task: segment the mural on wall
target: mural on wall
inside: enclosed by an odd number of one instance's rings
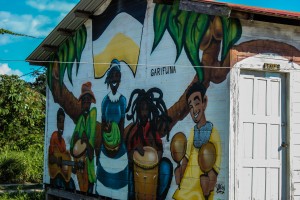
[[[129,1],[125,0],[111,1],[92,21],[92,28],[84,25],[62,45],[57,53],[52,55],[50,64],[47,71],[48,83],[54,102],[63,108],[68,117],[72,120],[70,140],[65,142],[71,153],[59,156],[71,164],[55,164],[63,171],[54,175],[50,172],[51,184],[57,187],[110,197],[117,194],[123,199],[188,199],[213,199],[221,167],[221,140],[213,121],[206,121],[205,112],[208,100],[205,92],[211,82],[220,83],[225,80],[229,70],[229,51],[241,36],[242,30],[240,22],[236,19],[226,18],[179,10],[179,1],[175,1],[173,5],[155,4],[142,0]],[[169,63],[178,62],[180,58],[193,67],[186,86],[179,92],[171,89],[172,84],[167,82],[177,80],[182,82],[181,74],[176,72],[175,64],[150,75],[154,79],[156,75],[172,74],[172,78],[165,80],[169,87],[146,80],[147,74],[141,66],[145,63],[140,63],[157,52],[163,42],[175,44],[175,49],[165,54],[172,58]],[[91,50],[93,63],[87,67],[93,67],[94,77],[83,77],[82,53]],[[176,132],[186,124],[182,122],[190,112],[193,125],[191,132],[186,131]],[[149,48],[149,56],[143,47],[146,42]],[[147,42],[149,34],[151,32],[154,40]],[[54,164],[49,159],[49,171]],[[92,47],[88,48],[87,41],[92,42]],[[80,88],[75,84],[75,80],[80,82]],[[214,70],[204,66],[215,66]],[[78,98],[73,94],[81,92]],[[168,33],[171,39],[165,38]],[[174,95],[174,100],[168,100]],[[49,157],[52,152],[49,147]],[[75,74],[72,70],[76,66]],[[125,85],[121,91],[121,84]],[[137,81],[143,81],[144,85]],[[122,74],[125,70],[126,76]]]

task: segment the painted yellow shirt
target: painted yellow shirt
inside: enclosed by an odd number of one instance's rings
[[[180,184],[180,188],[175,191],[173,198],[177,200],[205,200],[200,183],[200,177],[203,173],[198,164],[198,156],[199,148],[195,148],[193,144],[194,134],[194,129],[192,129],[189,136],[187,144],[186,158],[188,159],[188,163],[182,179]],[[219,134],[217,130],[213,127],[210,137],[209,141],[215,145],[216,151],[216,161],[213,167],[218,174],[220,170],[221,158],[221,142]],[[210,197],[209,195],[209,200],[212,200],[215,192],[211,192]]]

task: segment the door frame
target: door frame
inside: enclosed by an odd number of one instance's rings
[[[240,130],[239,102],[239,94],[240,86],[239,79],[241,74],[241,70],[254,71],[265,71],[260,69],[247,68],[247,65],[243,64],[236,63],[234,67],[230,70],[230,107],[229,144],[229,185],[228,192],[229,196],[228,199],[238,199],[239,181],[239,175],[241,167],[239,158],[238,149],[239,139],[238,134]],[[286,98],[285,104],[286,116],[286,140],[288,144],[291,144],[290,124],[291,114],[290,109],[291,105],[290,92],[290,75],[289,71],[281,70],[275,73],[281,73],[285,75],[285,79],[286,91],[285,90]],[[291,177],[292,172],[291,169],[291,149],[289,145],[286,152],[286,183],[282,183],[282,185],[286,185],[286,199],[291,199],[292,195],[291,186],[292,186]]]

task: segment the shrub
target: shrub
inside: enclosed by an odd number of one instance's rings
[[[25,164],[26,165],[25,178],[27,182],[31,182],[38,183],[42,182],[43,174],[43,164],[44,154],[42,146],[41,148],[29,148],[29,150],[24,152]]]
[[[21,159],[17,157],[6,157],[0,160],[0,181],[3,183],[8,183],[6,182],[15,183],[21,182],[23,181],[24,171],[26,167],[25,166]]]
[[[10,149],[17,150],[27,150],[31,145],[38,146],[43,145],[43,141],[45,121],[45,104],[46,100],[45,96],[36,91],[31,88],[29,84],[22,80],[16,75],[0,75],[0,147],[1,151],[3,146],[9,146]]]

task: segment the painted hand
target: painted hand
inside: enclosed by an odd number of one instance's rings
[[[200,183],[203,193],[203,195],[207,198],[210,194],[210,192],[214,191],[214,188],[216,184],[217,180],[217,175],[218,175],[213,168],[212,170],[211,170],[206,174],[201,175],[200,178]]]
[[[137,152],[138,150],[138,153],[142,156],[144,156],[144,153],[145,151],[142,145],[138,145],[135,149]]]
[[[200,176],[200,183],[204,197],[208,197],[210,193],[209,186],[209,179],[208,175],[204,174]]]
[[[213,169],[208,172],[209,182],[209,191],[214,191],[214,188],[217,182],[217,175],[218,175]]]
[[[176,167],[174,171],[176,184],[179,185],[181,181],[183,175],[182,166],[180,165]]]
[[[88,138],[85,131],[82,133],[81,142],[81,144],[85,143],[88,144]]]
[[[109,133],[111,132],[111,123],[109,122],[103,122],[102,125],[103,131]]]

